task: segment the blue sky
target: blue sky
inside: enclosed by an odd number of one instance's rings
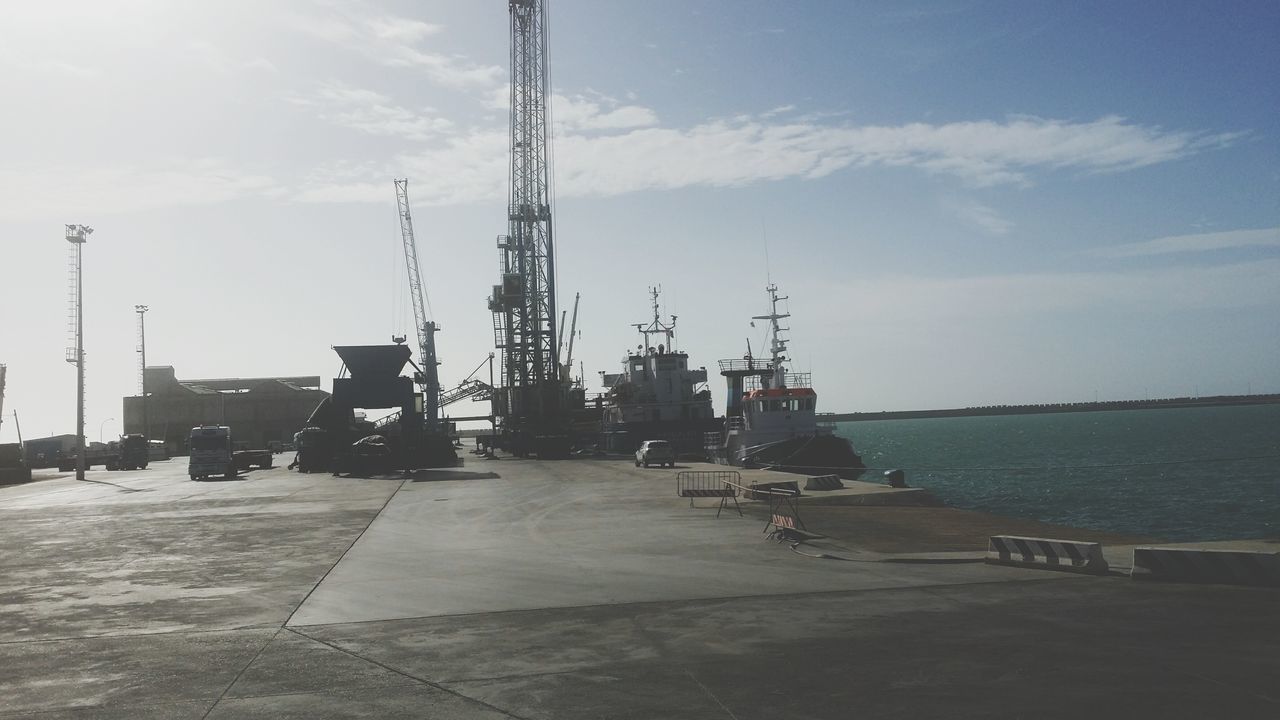
[[[846,411],[1280,391],[1280,42],[1280,6],[1275,3],[775,2],[553,0],[551,10],[560,305],[583,293],[577,348],[591,390],[636,340],[629,324],[647,319],[647,286],[661,284],[666,312],[679,315],[679,345],[706,366],[763,344],[748,318],[763,311],[770,277],[789,295],[796,369],[813,371],[823,410]],[[5,410],[18,409],[27,436],[69,431],[74,421],[74,371],[64,360],[66,304],[64,222],[96,227],[86,251],[88,436],[118,432],[122,396],[136,391],[134,304],[148,303],[148,359],[186,378],[337,373],[330,345],[383,342],[411,326],[391,179],[408,176],[445,383],[461,379],[490,352],[491,330],[484,299],[496,276],[495,236],[505,232],[507,21],[505,2],[202,2],[66,0],[9,4],[0,31],[0,125],[4,162],[0,164],[0,360],[10,367]],[[16,439],[7,419],[0,441]]]

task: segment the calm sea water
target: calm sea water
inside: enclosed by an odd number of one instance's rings
[[[851,439],[869,468],[904,468],[909,485],[928,489],[949,505],[1075,526],[1152,536],[1174,541],[1280,537],[1280,405],[1252,406],[839,423],[836,432]]]

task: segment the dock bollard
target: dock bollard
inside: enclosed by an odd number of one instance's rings
[[[884,472],[885,481],[888,486],[894,488],[906,488],[905,472],[900,469],[892,469]]]

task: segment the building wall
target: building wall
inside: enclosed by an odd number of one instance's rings
[[[303,428],[307,418],[328,393],[318,389],[320,377],[257,378],[177,381],[171,368],[147,368],[147,428],[143,427],[143,400],[141,396],[124,397],[123,402],[124,433],[142,433],[152,439],[163,439],[172,454],[186,453],[190,428],[208,424],[228,425],[231,429],[233,444],[262,449],[271,441],[291,441],[294,433]]]

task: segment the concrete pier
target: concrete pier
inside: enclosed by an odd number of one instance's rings
[[[190,482],[180,458],[134,472],[89,471],[86,483],[60,477],[0,490],[0,718],[569,718],[1132,717],[1274,717],[1280,706],[1273,679],[1280,674],[1280,594],[1265,588],[1142,582],[980,564],[987,533],[1065,533],[1066,529],[937,507],[882,505],[803,505],[805,523],[827,536],[819,545],[795,548],[766,539],[759,506],[715,517],[717,501],[676,498],[674,471],[601,460],[542,462],[468,457],[466,466],[400,478],[362,479],[296,474],[279,467],[230,481]],[[1112,535],[1098,541],[1136,545],[1147,539]]]

